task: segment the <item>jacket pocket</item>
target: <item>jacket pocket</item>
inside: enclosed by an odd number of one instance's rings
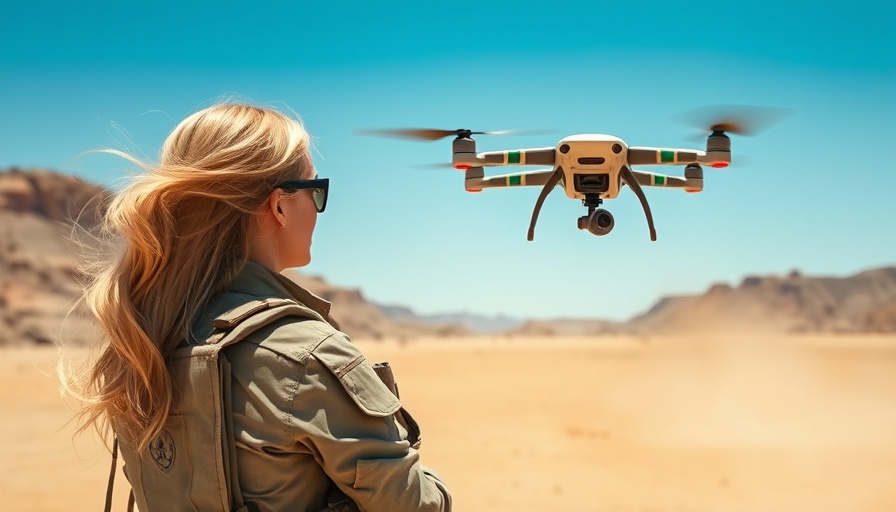
[[[390,389],[384,384],[372,367],[354,346],[339,344],[334,342],[323,344],[312,352],[312,355],[333,373],[357,406],[367,415],[378,417],[392,416],[400,409],[400,402]]]

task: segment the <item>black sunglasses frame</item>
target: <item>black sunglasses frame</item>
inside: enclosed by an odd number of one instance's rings
[[[316,178],[318,179],[304,180],[294,180],[282,182],[274,187],[276,189],[283,189],[293,191],[309,189],[313,191],[321,190],[323,194],[323,199],[322,204],[318,208],[317,201],[314,202],[318,213],[324,212],[327,204],[329,184],[329,178]]]

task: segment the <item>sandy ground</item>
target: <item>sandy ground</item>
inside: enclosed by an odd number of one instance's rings
[[[696,338],[574,338],[424,340],[409,343],[357,342],[372,361],[389,360],[395,369],[404,403],[423,427],[422,459],[447,480],[459,511],[587,511],[612,512],[759,511],[896,511],[896,337],[781,337],[717,336]],[[93,434],[74,437],[70,409],[60,397],[52,368],[58,358],[55,349],[0,349],[0,495],[7,510],[102,511],[110,458]],[[115,509],[124,510],[126,485],[120,475]]]

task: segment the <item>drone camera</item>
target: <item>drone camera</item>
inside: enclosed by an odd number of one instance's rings
[[[610,182],[608,173],[601,173],[597,174],[574,174],[573,178],[574,182],[574,187],[576,191],[583,194],[594,193],[603,193],[608,191]]]
[[[586,229],[591,233],[597,236],[603,236],[609,234],[615,225],[615,221],[613,215],[605,209],[600,208],[595,210],[587,216],[580,217],[578,220],[578,229]]]

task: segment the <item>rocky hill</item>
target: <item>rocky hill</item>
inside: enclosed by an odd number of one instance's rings
[[[337,287],[329,284],[321,277],[306,275],[294,270],[288,270],[284,273],[306,289],[332,303],[332,315],[340,325],[340,329],[352,336],[377,339],[386,338],[404,340],[421,336],[434,336],[438,337],[467,335],[471,332],[462,325],[438,322],[429,322],[412,316],[400,319],[396,319],[388,315],[376,304],[367,300],[359,289]]]
[[[48,344],[62,340],[74,344],[89,344],[98,338],[98,331],[83,305],[73,309],[80,291],[81,276],[77,257],[78,247],[72,242],[74,221],[86,229],[96,228],[101,214],[100,210],[109,193],[101,187],[83,182],[73,177],[44,170],[9,169],[0,173],[0,345],[39,343]],[[364,298],[360,290],[332,287],[322,279],[294,272],[289,275],[311,291],[334,303],[332,313],[344,331],[354,338],[406,338],[422,336],[444,336],[466,334],[466,328],[452,325],[431,325],[411,319],[394,320]]]
[[[102,188],[82,182],[74,178],[45,171],[21,171],[14,169],[0,173],[0,345],[27,343],[51,343],[64,336],[76,343],[86,343],[95,336],[95,328],[82,307],[69,314],[78,296],[80,274],[72,243],[68,241],[72,234],[72,221],[77,218],[85,228],[95,227],[99,219],[99,206],[107,194]]]
[[[540,336],[563,335],[638,334],[674,334],[708,332],[835,333],[896,332],[896,266],[865,271],[848,277],[828,277],[806,276],[796,271],[783,276],[747,276],[737,287],[722,283],[714,284],[704,293],[697,295],[663,297],[644,313],[624,322],[614,322],[591,319],[572,319],[530,320],[511,330],[511,334]]]
[[[896,332],[896,266],[865,271],[848,277],[810,277],[795,271],[783,276],[748,276],[736,287],[725,284],[715,284],[701,295],[663,298],[645,313],[634,318],[624,325],[627,331],[657,333],[727,330],[780,332]]]

